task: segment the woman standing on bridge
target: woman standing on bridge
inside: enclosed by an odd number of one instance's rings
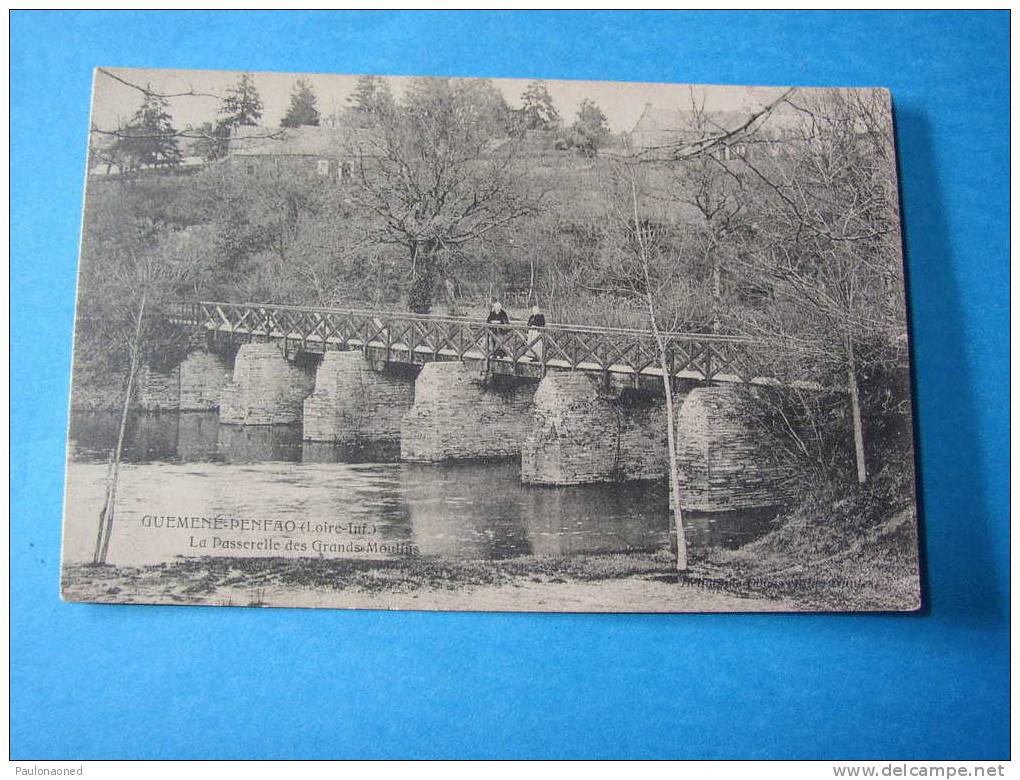
[[[542,314],[539,305],[534,305],[531,310],[531,314],[527,322],[528,332],[527,336],[529,347],[529,353],[536,361],[541,362],[543,355],[543,341],[541,335],[541,329],[545,327],[546,323],[544,314]]]
[[[507,313],[503,308],[500,302],[497,301],[492,304],[489,314],[486,320],[486,324],[505,325],[509,325],[509,317]],[[491,334],[487,338],[488,343],[487,348],[490,358],[501,358],[506,356],[506,352],[501,347],[494,350],[493,347],[494,340]]]

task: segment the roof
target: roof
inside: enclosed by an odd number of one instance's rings
[[[631,132],[632,139],[643,146],[665,143],[678,136],[689,136],[715,135],[736,130],[751,118],[753,110],[738,111],[732,110],[706,111],[682,110],[670,108],[660,108],[647,104]],[[772,130],[784,128],[796,123],[799,118],[779,106],[767,117],[756,123],[756,128],[767,124]]]
[[[254,126],[240,126],[233,128],[230,141],[230,153],[237,156],[300,156],[333,157],[362,148],[366,148],[371,135],[365,129],[352,127],[301,126],[294,128],[270,128]]]
[[[661,133],[704,132],[708,133],[729,131],[739,126],[748,119],[749,114],[737,111],[703,111],[699,113],[692,110],[681,110],[669,108],[657,108],[647,103],[645,108],[634,127],[631,133]]]

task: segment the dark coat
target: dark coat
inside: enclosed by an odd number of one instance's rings
[[[527,322],[527,327],[532,328],[545,327],[546,325],[544,314],[538,313],[530,316]]]
[[[509,318],[505,309],[498,312],[490,311],[486,321],[487,323],[504,324],[504,325],[509,324]]]

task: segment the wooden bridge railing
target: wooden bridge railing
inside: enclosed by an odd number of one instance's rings
[[[288,347],[310,352],[361,349],[394,362],[421,363],[433,360],[484,361],[490,369],[502,373],[544,374],[548,369],[585,371],[595,373],[640,376],[662,374],[655,339],[650,331],[554,324],[531,330],[522,321],[498,326],[469,318],[367,310],[197,301],[171,303],[168,314],[172,321],[243,339],[261,338],[284,341]],[[756,341],[744,337],[689,333],[667,333],[663,335],[668,368],[674,377],[704,380],[752,381]]]

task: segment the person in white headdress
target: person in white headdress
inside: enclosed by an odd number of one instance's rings
[[[510,320],[508,314],[503,308],[499,301],[492,303],[491,308],[486,320],[487,324],[499,326],[508,325]],[[507,354],[505,350],[501,347],[494,348],[496,341],[491,331],[486,337],[488,358],[504,358]]]

